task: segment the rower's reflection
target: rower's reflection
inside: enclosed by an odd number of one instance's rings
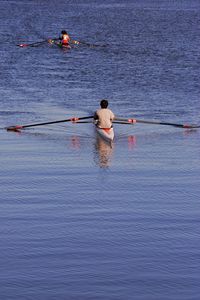
[[[96,137],[95,148],[95,161],[99,166],[101,168],[108,168],[111,162],[113,152],[114,148],[113,150],[114,145],[103,140],[102,138],[97,135]]]

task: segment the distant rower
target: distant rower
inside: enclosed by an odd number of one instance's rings
[[[64,30],[61,32],[61,34],[59,38],[60,41],[62,45],[69,46],[70,38],[69,34]]]
[[[74,40],[71,40],[71,39],[68,33],[66,32],[68,31],[63,30],[62,29],[61,34],[59,38],[60,41],[63,47],[64,45],[65,47],[70,46],[70,42],[74,44],[79,44],[79,42]]]

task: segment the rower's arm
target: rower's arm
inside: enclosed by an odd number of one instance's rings
[[[115,115],[113,113],[110,119],[112,122],[115,118]]]
[[[95,112],[94,116],[94,120],[98,120],[99,118],[96,112]]]

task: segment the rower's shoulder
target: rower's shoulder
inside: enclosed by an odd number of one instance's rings
[[[110,114],[114,115],[113,111],[110,109],[107,110],[111,113]]]

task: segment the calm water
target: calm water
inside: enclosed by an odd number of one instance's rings
[[[96,137],[92,123],[80,124],[62,123],[31,128],[18,133],[8,132],[3,128],[10,125],[36,123],[92,114],[99,105],[99,99],[109,98],[110,108],[120,117],[133,117],[146,120],[160,120],[165,122],[200,124],[199,44],[200,36],[200,1],[153,1],[148,0],[136,1],[103,0],[99,1],[31,1],[0,1],[1,16],[0,75],[0,117],[1,153],[0,160],[1,176],[0,218],[1,222],[0,237],[0,300],[46,300],[106,300],[134,299],[139,300],[199,300],[200,253],[199,226],[200,198],[200,130],[185,130],[169,126],[138,124],[134,126],[115,124],[115,140],[112,148]],[[36,47],[19,48],[16,44],[39,41],[52,37],[57,37],[62,29],[67,29],[73,38],[100,47],[89,47],[83,44],[67,52],[47,44]]]

